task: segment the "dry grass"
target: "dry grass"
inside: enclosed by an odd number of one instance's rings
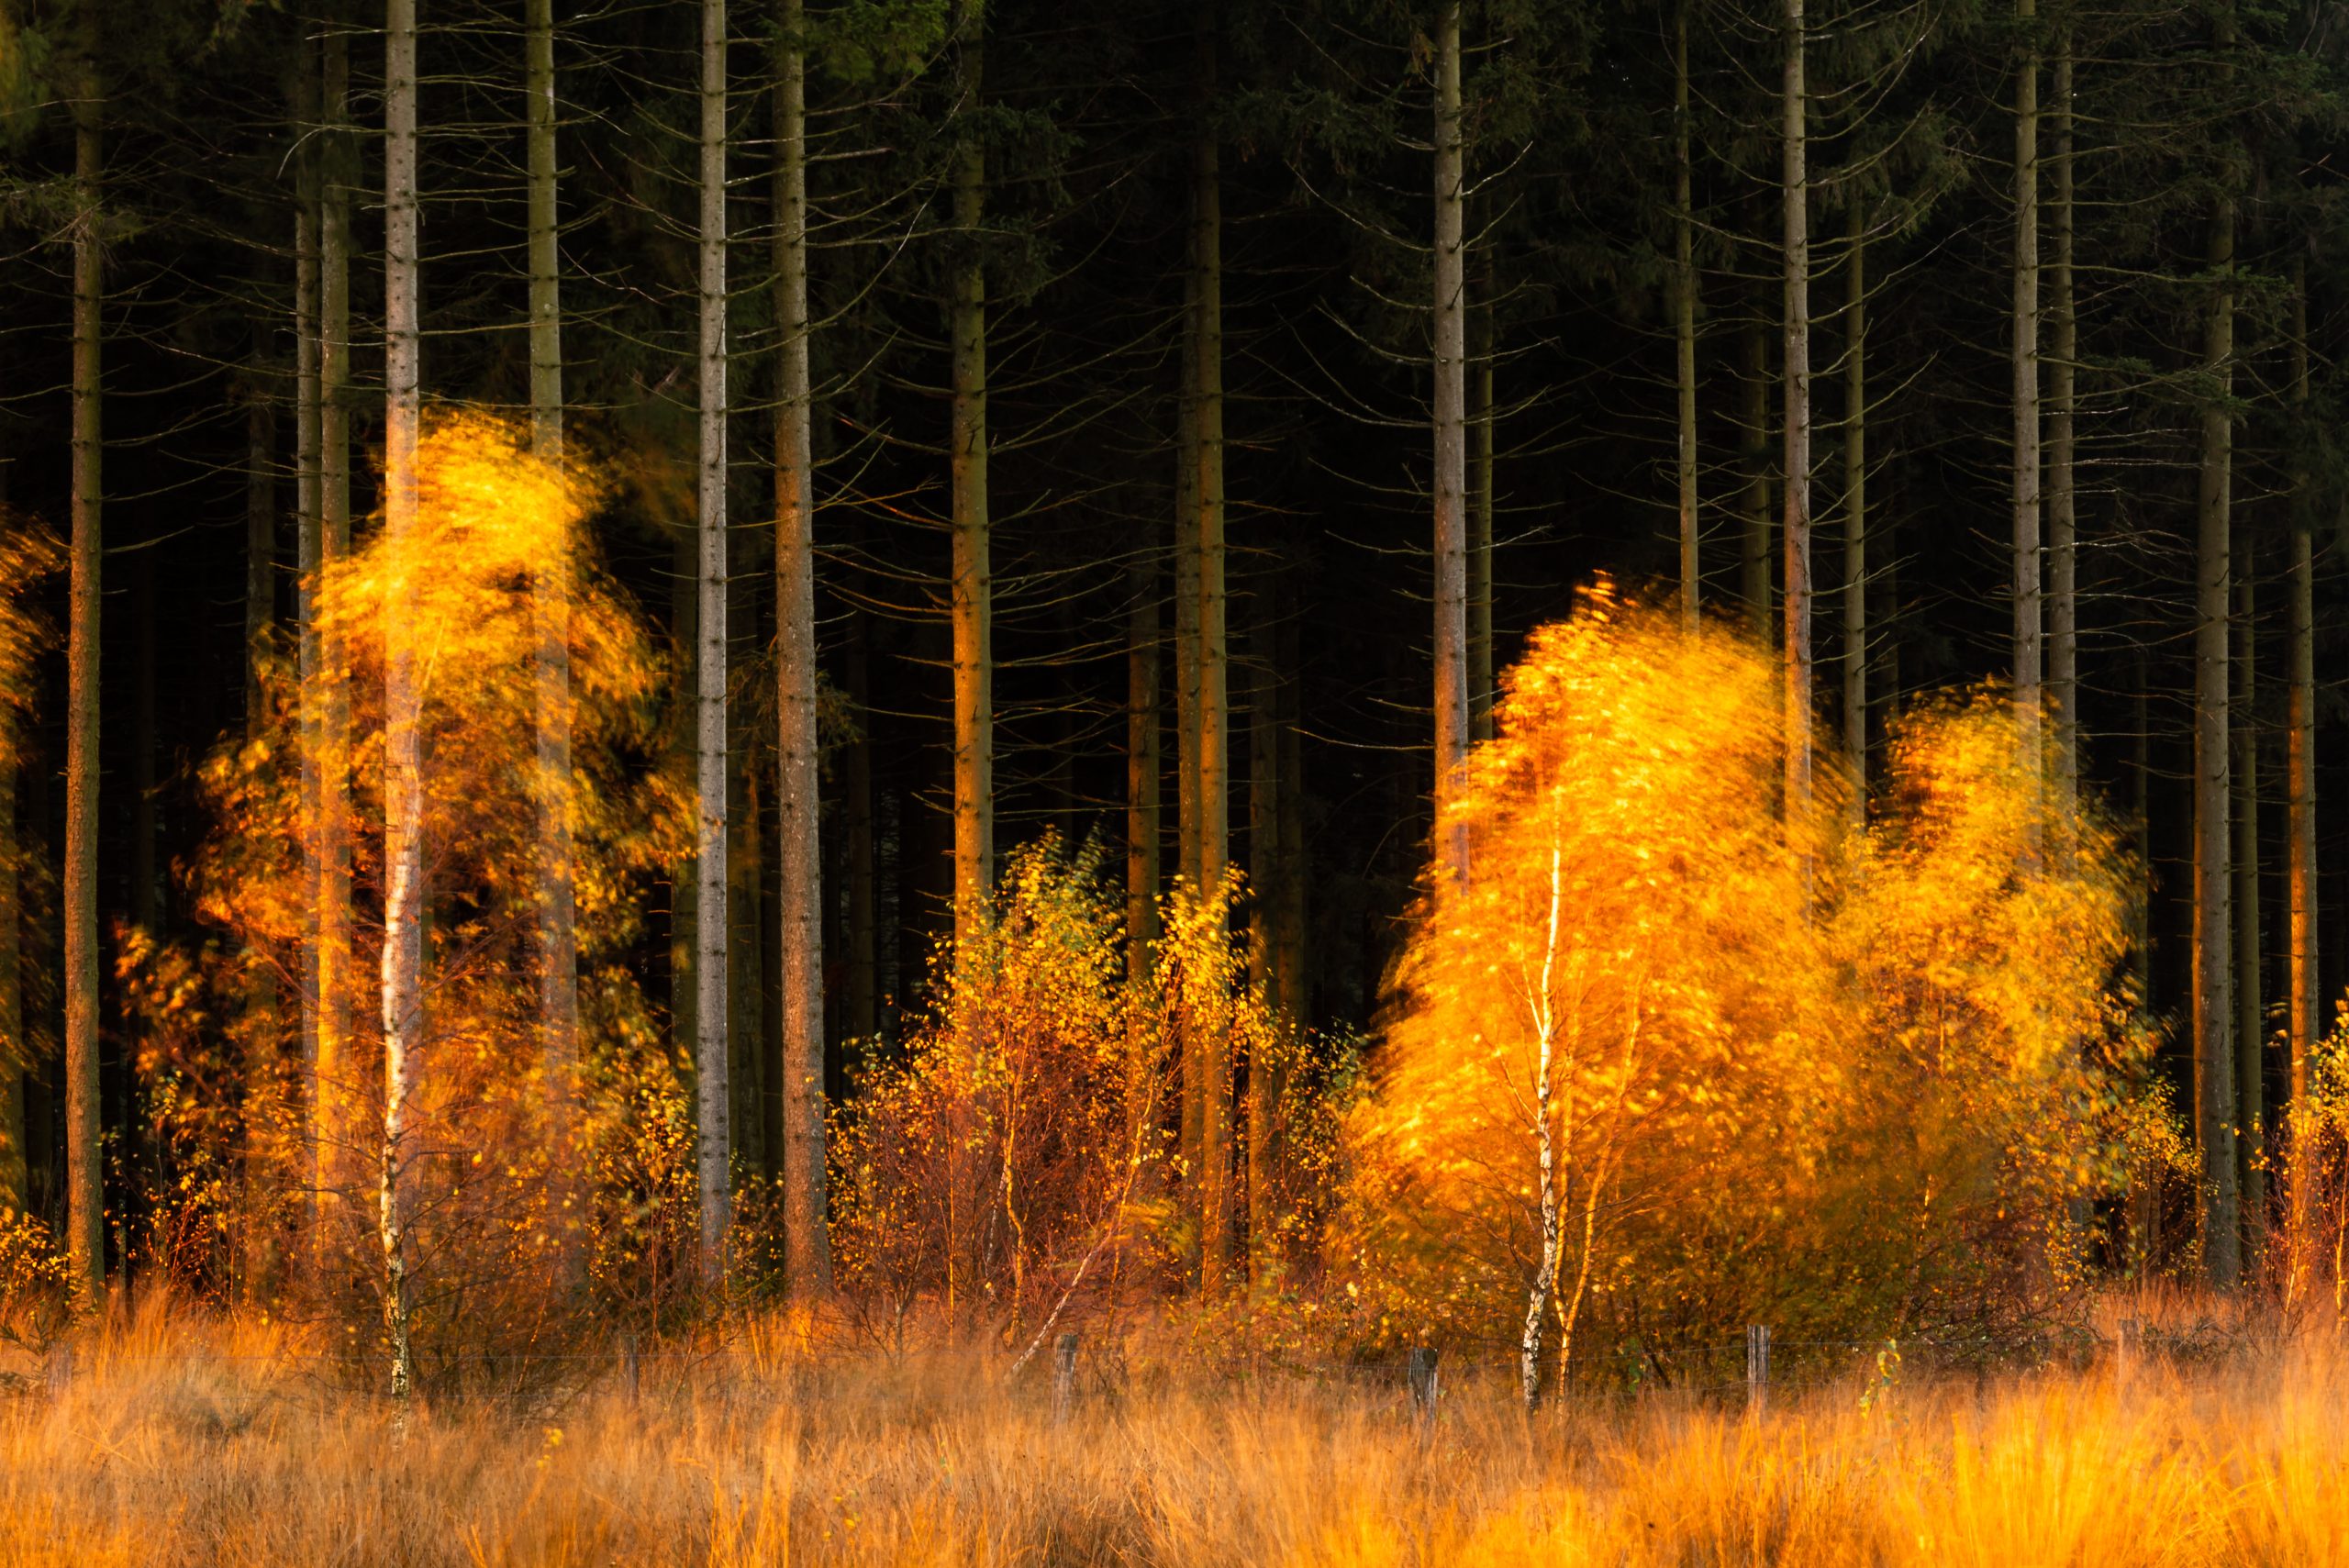
[[[12,1565],[198,1564],[2288,1564],[2349,1562],[2349,1363],[2327,1345],[2241,1351],[2222,1370],[2182,1371],[2146,1361],[2057,1374],[1899,1386],[1868,1411],[1848,1384],[1778,1398],[1766,1419],[1668,1399],[1578,1408],[1528,1428],[1496,1387],[1454,1392],[1426,1446],[1385,1387],[1263,1386],[1117,1394],[1095,1381],[1070,1423],[1055,1428],[1042,1396],[960,1362],[879,1359],[812,1367],[763,1334],[729,1368],[650,1363],[639,1399],[610,1372],[540,1399],[443,1402],[401,1431],[383,1403],[308,1382],[268,1329],[203,1327],[151,1317],[82,1347],[66,1388],[11,1381],[0,1403],[0,1562]]]

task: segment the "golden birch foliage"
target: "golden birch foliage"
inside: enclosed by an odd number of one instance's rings
[[[664,662],[638,615],[588,560],[583,529],[606,491],[591,470],[531,455],[525,432],[484,417],[461,413],[436,418],[419,446],[420,536],[396,557],[377,534],[313,584],[312,605],[351,713],[347,756],[318,745],[319,767],[345,767],[356,929],[350,1076],[317,1087],[358,1110],[344,1125],[368,1126],[379,1097],[384,651],[387,606],[403,603],[422,700],[425,849],[430,876],[422,1092],[421,1255],[440,1261],[441,1296],[427,1298],[424,1324],[449,1318],[457,1300],[522,1292],[551,1277],[542,1253],[556,1241],[541,1177],[551,1160],[585,1158],[624,1173],[629,1191],[604,1205],[624,1218],[665,1196],[666,1170],[639,1171],[646,1154],[624,1122],[674,1119],[645,1095],[676,1093],[640,994],[618,961],[638,936],[650,883],[684,855],[688,835],[685,796],[660,771]],[[312,897],[304,849],[322,825],[306,818],[300,764],[305,739],[297,670],[282,658],[264,666],[265,724],[209,758],[201,777],[217,828],[187,872],[198,914],[233,939],[200,954],[206,986],[223,999],[241,994],[237,965],[271,964],[283,995],[297,996]],[[542,882],[535,802],[546,788],[562,788],[572,824],[581,973],[584,1152],[546,1147],[534,933]],[[195,993],[183,984],[133,986],[133,995],[175,996],[143,1064],[150,1084],[250,1084],[251,1074],[198,1071],[193,1054],[272,1052],[291,1062],[296,1007],[276,1010],[282,1039],[263,1043],[204,1026]],[[535,574],[552,566],[569,575],[571,776],[550,782],[537,767]],[[363,1278],[372,1232],[372,1189],[350,1194],[353,1278]],[[177,1087],[155,1099],[160,1113],[198,1115]],[[249,1129],[267,1119],[244,1107]]]
[[[1471,846],[1465,880],[1431,874],[1414,940],[1398,963],[1372,1083],[1348,1124],[1350,1184],[1341,1256],[1376,1336],[1514,1338],[1540,1257],[1539,1068],[1547,1041],[1551,1187],[1562,1229],[1553,1314],[1570,1343],[1580,1323],[1651,1346],[1732,1334],[1748,1320],[1870,1331],[1934,1314],[2000,1310],[2046,1282],[2067,1198],[2099,1180],[2134,1045],[2107,994],[2126,914],[2118,848],[2099,826],[2057,822],[2038,801],[2006,706],[1991,700],[1927,710],[1895,740],[1892,788],[1863,837],[1845,839],[1841,762],[1822,755],[1809,815],[1783,818],[1779,673],[1771,653],[1717,623],[1690,630],[1598,588],[1564,622],[1540,629],[1505,684],[1494,739],[1473,752],[1453,817]]]

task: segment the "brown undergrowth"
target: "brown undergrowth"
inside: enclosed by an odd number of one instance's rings
[[[1047,1376],[1006,1383],[1000,1355],[860,1352],[821,1344],[803,1324],[762,1320],[719,1346],[644,1347],[631,1382],[619,1358],[511,1387],[488,1380],[401,1418],[283,1329],[148,1311],[79,1341],[70,1369],[17,1364],[0,1401],[0,1562],[21,1565],[369,1564],[2299,1564],[2349,1561],[2349,1362],[2325,1337],[2263,1343],[2229,1330],[2227,1318],[2175,1303],[2128,1308],[2132,1349],[2065,1370],[1895,1379],[1853,1374],[1774,1393],[1766,1415],[1684,1394],[1579,1401],[1526,1422],[1507,1378],[1455,1374],[1431,1433],[1421,1432],[1384,1370],[1189,1383],[1135,1340],[1122,1362],[1103,1345],[1087,1351],[1071,1415],[1056,1422]]]

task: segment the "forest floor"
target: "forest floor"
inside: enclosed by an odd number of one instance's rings
[[[1186,1387],[1164,1376],[1082,1377],[1066,1419],[1055,1420],[1048,1368],[1007,1386],[1001,1365],[931,1357],[796,1358],[767,1335],[723,1356],[643,1356],[635,1373],[609,1357],[418,1408],[404,1424],[387,1400],[331,1387],[273,1330],[147,1316],[78,1346],[69,1373],[7,1376],[0,1399],[0,1564],[172,1565],[1004,1564],[1943,1564],[1946,1566],[2349,1563],[2349,1357],[2328,1336],[2238,1348],[2191,1366],[2142,1351],[2064,1370],[1928,1378],[1842,1377],[1774,1393],[1760,1417],[1725,1399],[1668,1395],[1572,1403],[1527,1423],[1501,1377],[1454,1379],[1431,1429],[1421,1429],[1394,1380],[1279,1378]]]

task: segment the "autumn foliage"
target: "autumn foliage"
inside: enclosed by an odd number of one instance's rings
[[[1962,1323],[2002,1327],[2047,1310],[2076,1277],[2082,1206],[2109,1188],[2143,1047],[2111,989],[2127,925],[2126,870],[2117,840],[2092,815],[2071,821],[2043,787],[2008,703],[1992,695],[1921,706],[1898,727],[1864,828],[1851,826],[1844,763],[1821,757],[1813,800],[1790,811],[1784,801],[1778,673],[1768,652],[1718,625],[1693,631],[1599,589],[1565,622],[1541,629],[1507,683],[1495,739],[1472,754],[1453,822],[1470,843],[1470,874],[1431,881],[1415,939],[1399,966],[1374,1088],[1351,1118],[1347,1264],[1386,1337],[1519,1345],[1531,1298],[1541,1336],[1583,1373],[1672,1377],[1681,1351],[1733,1337],[1749,1321],[1860,1337]]]

